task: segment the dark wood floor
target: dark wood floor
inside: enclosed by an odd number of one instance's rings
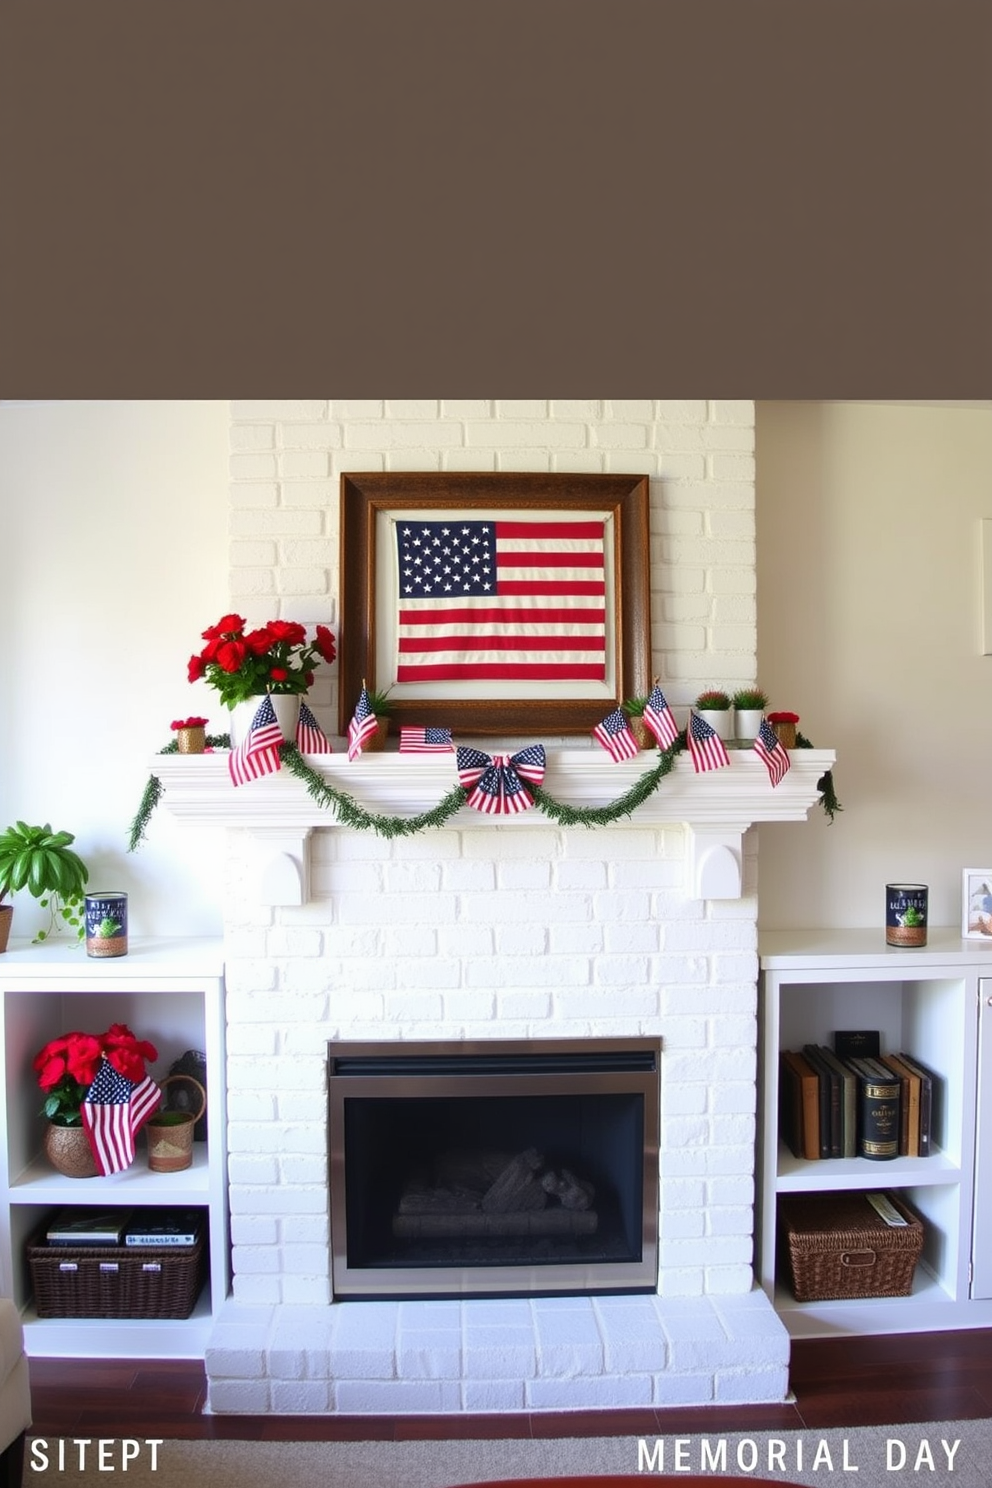
[[[647,1409],[457,1417],[253,1417],[204,1415],[205,1377],[201,1362],[111,1362],[31,1360],[34,1436],[93,1437],[232,1438],[254,1440],[359,1440],[552,1437],[583,1435],[657,1435],[889,1425],[992,1417],[992,1329],[854,1339],[798,1340],[793,1344],[791,1380],[795,1401],[777,1406]]]

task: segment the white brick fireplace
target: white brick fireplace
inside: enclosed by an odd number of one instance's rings
[[[738,754],[730,769],[695,778],[685,758],[648,804],[618,826],[558,829],[534,811],[497,827],[465,808],[446,828],[391,842],[328,822],[286,772],[232,791],[220,757],[156,761],[168,809],[230,828],[226,926],[228,1125],[234,1285],[206,1352],[213,1411],[362,1412],[518,1410],[782,1400],[787,1388],[788,1336],[753,1280],[756,1029],[756,845],[751,822],[804,818],[830,756],[806,750],[774,793],[758,760]],[[592,1039],[607,1035],[660,1037],[662,1047],[658,1290],[653,1295],[416,1301],[332,1301],[329,1277],[326,1073],[327,1040]],[[653,665],[680,719],[702,686],[754,680],[753,407],[750,403],[553,401],[319,402],[232,404],[232,602],[255,624],[274,615],[336,623],[337,479],[343,469],[619,470],[651,475]],[[376,809],[418,810],[417,793],[433,804],[455,782],[450,760],[411,767],[394,754],[348,763],[335,753],[327,776]],[[651,757],[617,767],[589,740],[549,741],[548,788],[561,799],[614,799]],[[333,731],[334,673],[314,690],[320,720]]]

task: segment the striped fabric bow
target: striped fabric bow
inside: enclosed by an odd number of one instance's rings
[[[485,814],[514,814],[529,809],[533,804],[533,797],[524,782],[540,785],[545,774],[546,756],[543,746],[531,745],[511,756],[505,755],[492,756],[470,747],[459,747],[456,754],[456,764],[460,783],[470,793],[466,804]]]

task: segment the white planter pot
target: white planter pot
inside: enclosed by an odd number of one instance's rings
[[[238,704],[231,710],[229,728],[232,749],[238,748],[247,737],[256,713],[264,698],[258,696]],[[285,740],[295,740],[301,699],[299,694],[271,694],[270,699]]]
[[[727,741],[733,737],[733,712],[729,709],[708,710],[696,709],[697,714],[711,727],[721,740]]]
[[[759,734],[764,714],[762,709],[737,709],[735,713],[735,737],[739,740],[755,740]]]

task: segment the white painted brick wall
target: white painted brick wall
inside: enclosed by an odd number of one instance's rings
[[[670,1371],[637,1359],[638,1339],[581,1321],[522,1323],[517,1345],[502,1302],[497,1332],[488,1338],[478,1310],[463,1337],[462,1409],[582,1403],[569,1376],[583,1375],[590,1404],[619,1353],[627,1351],[630,1400],[734,1399],[733,1371],[716,1390],[699,1361],[698,1297],[746,1297],[751,1287],[756,1021],[756,911],[753,845],[747,847],[744,900],[706,905],[683,895],[683,832],[628,827],[566,833],[543,824],[515,829],[445,830],[390,844],[369,833],[330,831],[315,836],[311,902],[301,909],[266,910],[250,901],[244,843],[231,833],[227,934],[230,1167],[235,1301],[244,1318],[329,1301],[324,1058],[328,1039],[661,1035],[663,1042],[660,1273]],[[276,615],[337,626],[338,487],[341,471],[407,469],[632,471],[650,476],[653,664],[673,705],[686,705],[703,686],[751,681],[755,671],[753,404],[718,400],[329,400],[237,401],[231,404],[231,601],[254,625]],[[334,1313],[334,1373],[360,1382],[340,1387],[331,1407],[375,1409],[376,1376],[394,1409],[397,1348],[409,1409],[439,1408],[441,1384],[427,1378],[444,1352],[441,1337],[404,1345],[370,1331],[367,1311]],[[314,1350],[294,1355],[287,1340],[261,1368],[278,1376],[279,1409],[326,1409],[327,1391]],[[248,1409],[260,1395],[242,1349],[236,1364],[213,1371],[229,1381],[228,1409]],[[324,726],[336,726],[335,667],[319,678],[312,697]],[[679,1344],[677,1298],[685,1300],[687,1344]]]

